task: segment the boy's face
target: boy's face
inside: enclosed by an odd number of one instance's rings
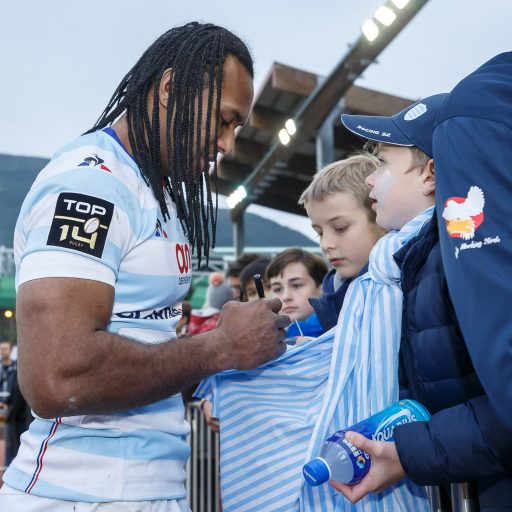
[[[426,174],[421,173],[421,165],[415,166],[412,161],[412,153],[408,147],[396,146],[382,146],[377,155],[381,164],[365,181],[371,187],[370,196],[373,202],[372,207],[376,212],[376,220],[378,225],[387,230],[399,230],[409,221],[424,210],[433,204],[433,197],[426,194]]]
[[[282,302],[282,308],[279,313],[289,316],[291,320],[305,320],[313,313],[313,309],[308,300],[311,297],[319,297],[322,293],[322,289],[321,284],[317,285],[315,281],[310,275],[305,265],[301,262],[293,262],[284,267],[282,274],[274,277],[270,278],[271,293],[273,297],[279,298]]]
[[[346,279],[356,276],[364,265],[368,262],[370,252],[377,241],[384,233],[375,223],[369,220],[367,210],[358,203],[352,194],[340,191],[328,195],[317,201],[311,201],[306,209],[313,228],[319,236],[321,250],[342,279]]]

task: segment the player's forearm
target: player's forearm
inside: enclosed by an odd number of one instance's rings
[[[24,368],[22,374],[22,386],[31,406],[39,416],[48,418],[87,414],[98,414],[119,411],[152,403],[168,397],[212,374],[230,367],[229,354],[225,351],[227,339],[218,328],[207,333],[155,345],[147,345],[103,331],[99,331],[83,339],[79,345],[86,348],[80,353],[66,354],[42,375],[38,367]]]

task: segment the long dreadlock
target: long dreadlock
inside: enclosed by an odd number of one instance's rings
[[[214,155],[218,153],[219,113],[223,76],[223,64],[229,55],[233,56],[254,76],[252,58],[245,44],[231,32],[218,26],[193,22],[182,26],[171,29],[158,38],[146,51],[120,83],[107,106],[93,127],[87,133],[109,126],[124,113],[127,117],[129,141],[145,182],[152,190],[160,206],[164,218],[169,218],[169,213],[165,198],[167,193],[176,205],[177,215],[200,264],[202,255],[208,260],[210,248],[215,247],[218,202],[217,195],[217,161],[209,173],[209,150],[213,136]],[[168,165],[162,166],[160,150],[159,100],[158,87],[165,71],[172,67],[171,83],[166,116],[166,128],[168,152]],[[201,120],[203,116],[203,93],[207,88],[208,92],[205,133],[201,133]],[[153,110],[151,116],[148,110],[148,97],[153,87]],[[211,179],[215,196],[215,206],[212,200]],[[163,166],[169,169],[167,177],[162,171]],[[213,112],[218,113],[212,120]]]

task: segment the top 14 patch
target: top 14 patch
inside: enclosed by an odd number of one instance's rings
[[[61,247],[85,253],[100,258],[103,252],[114,209],[114,204],[96,197],[75,193],[61,193],[58,197],[54,214],[48,238],[47,245]]]

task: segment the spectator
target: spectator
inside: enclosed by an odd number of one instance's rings
[[[224,305],[232,299],[232,291],[230,286],[225,283],[223,275],[218,272],[214,272],[209,275],[209,285],[206,294],[206,302],[205,307],[198,309],[192,309],[190,315],[190,321],[188,327],[188,333],[189,335],[205,332],[215,328],[220,317],[221,311]]]
[[[250,302],[258,299],[259,298],[253,276],[259,274],[261,277],[266,298],[269,297],[270,289],[268,281],[265,276],[265,272],[270,260],[266,258],[259,258],[254,260],[243,268],[239,276],[240,284],[242,292],[242,300],[246,302]]]
[[[13,383],[7,403],[8,407],[8,411],[6,419],[6,465],[9,465],[16,455],[20,445],[20,437],[27,429],[32,421],[32,417],[30,409],[20,390],[17,369],[13,377]]]
[[[26,428],[26,412],[25,402],[19,390],[17,379],[17,363],[11,358],[12,350],[12,344],[8,341],[2,341],[0,344],[1,368],[0,375],[0,413],[3,417],[6,425],[5,465],[8,466],[16,454],[19,446],[19,438],[21,434]]]
[[[289,248],[273,257],[266,269],[266,277],[270,285],[272,296],[279,298],[283,305],[281,313],[289,316],[292,322],[287,330],[287,338],[300,337],[302,342],[304,337],[316,337],[323,333],[324,331],[312,306],[308,300],[313,297],[318,297],[322,295],[322,281],[327,272],[327,267],[322,258],[300,248]]]
[[[232,289],[233,295],[233,300],[242,301],[242,289],[240,281],[240,274],[245,267],[251,262],[260,258],[260,255],[252,253],[245,253],[229,264],[225,274],[227,282]]]
[[[0,411],[3,411],[4,418],[7,414],[7,404],[16,376],[16,362],[11,358],[12,350],[12,346],[11,341],[0,341],[0,355],[1,359],[0,378]]]
[[[378,163],[376,158],[366,153],[360,153],[343,160],[332,163],[317,173],[312,182],[303,192],[298,202],[306,208],[313,228],[319,236],[321,250],[333,267],[323,280],[323,295],[310,301],[323,328],[327,331],[336,325],[346,292],[353,279],[367,271],[370,251],[384,232],[375,222],[375,213],[372,209],[365,180],[377,167]]]

